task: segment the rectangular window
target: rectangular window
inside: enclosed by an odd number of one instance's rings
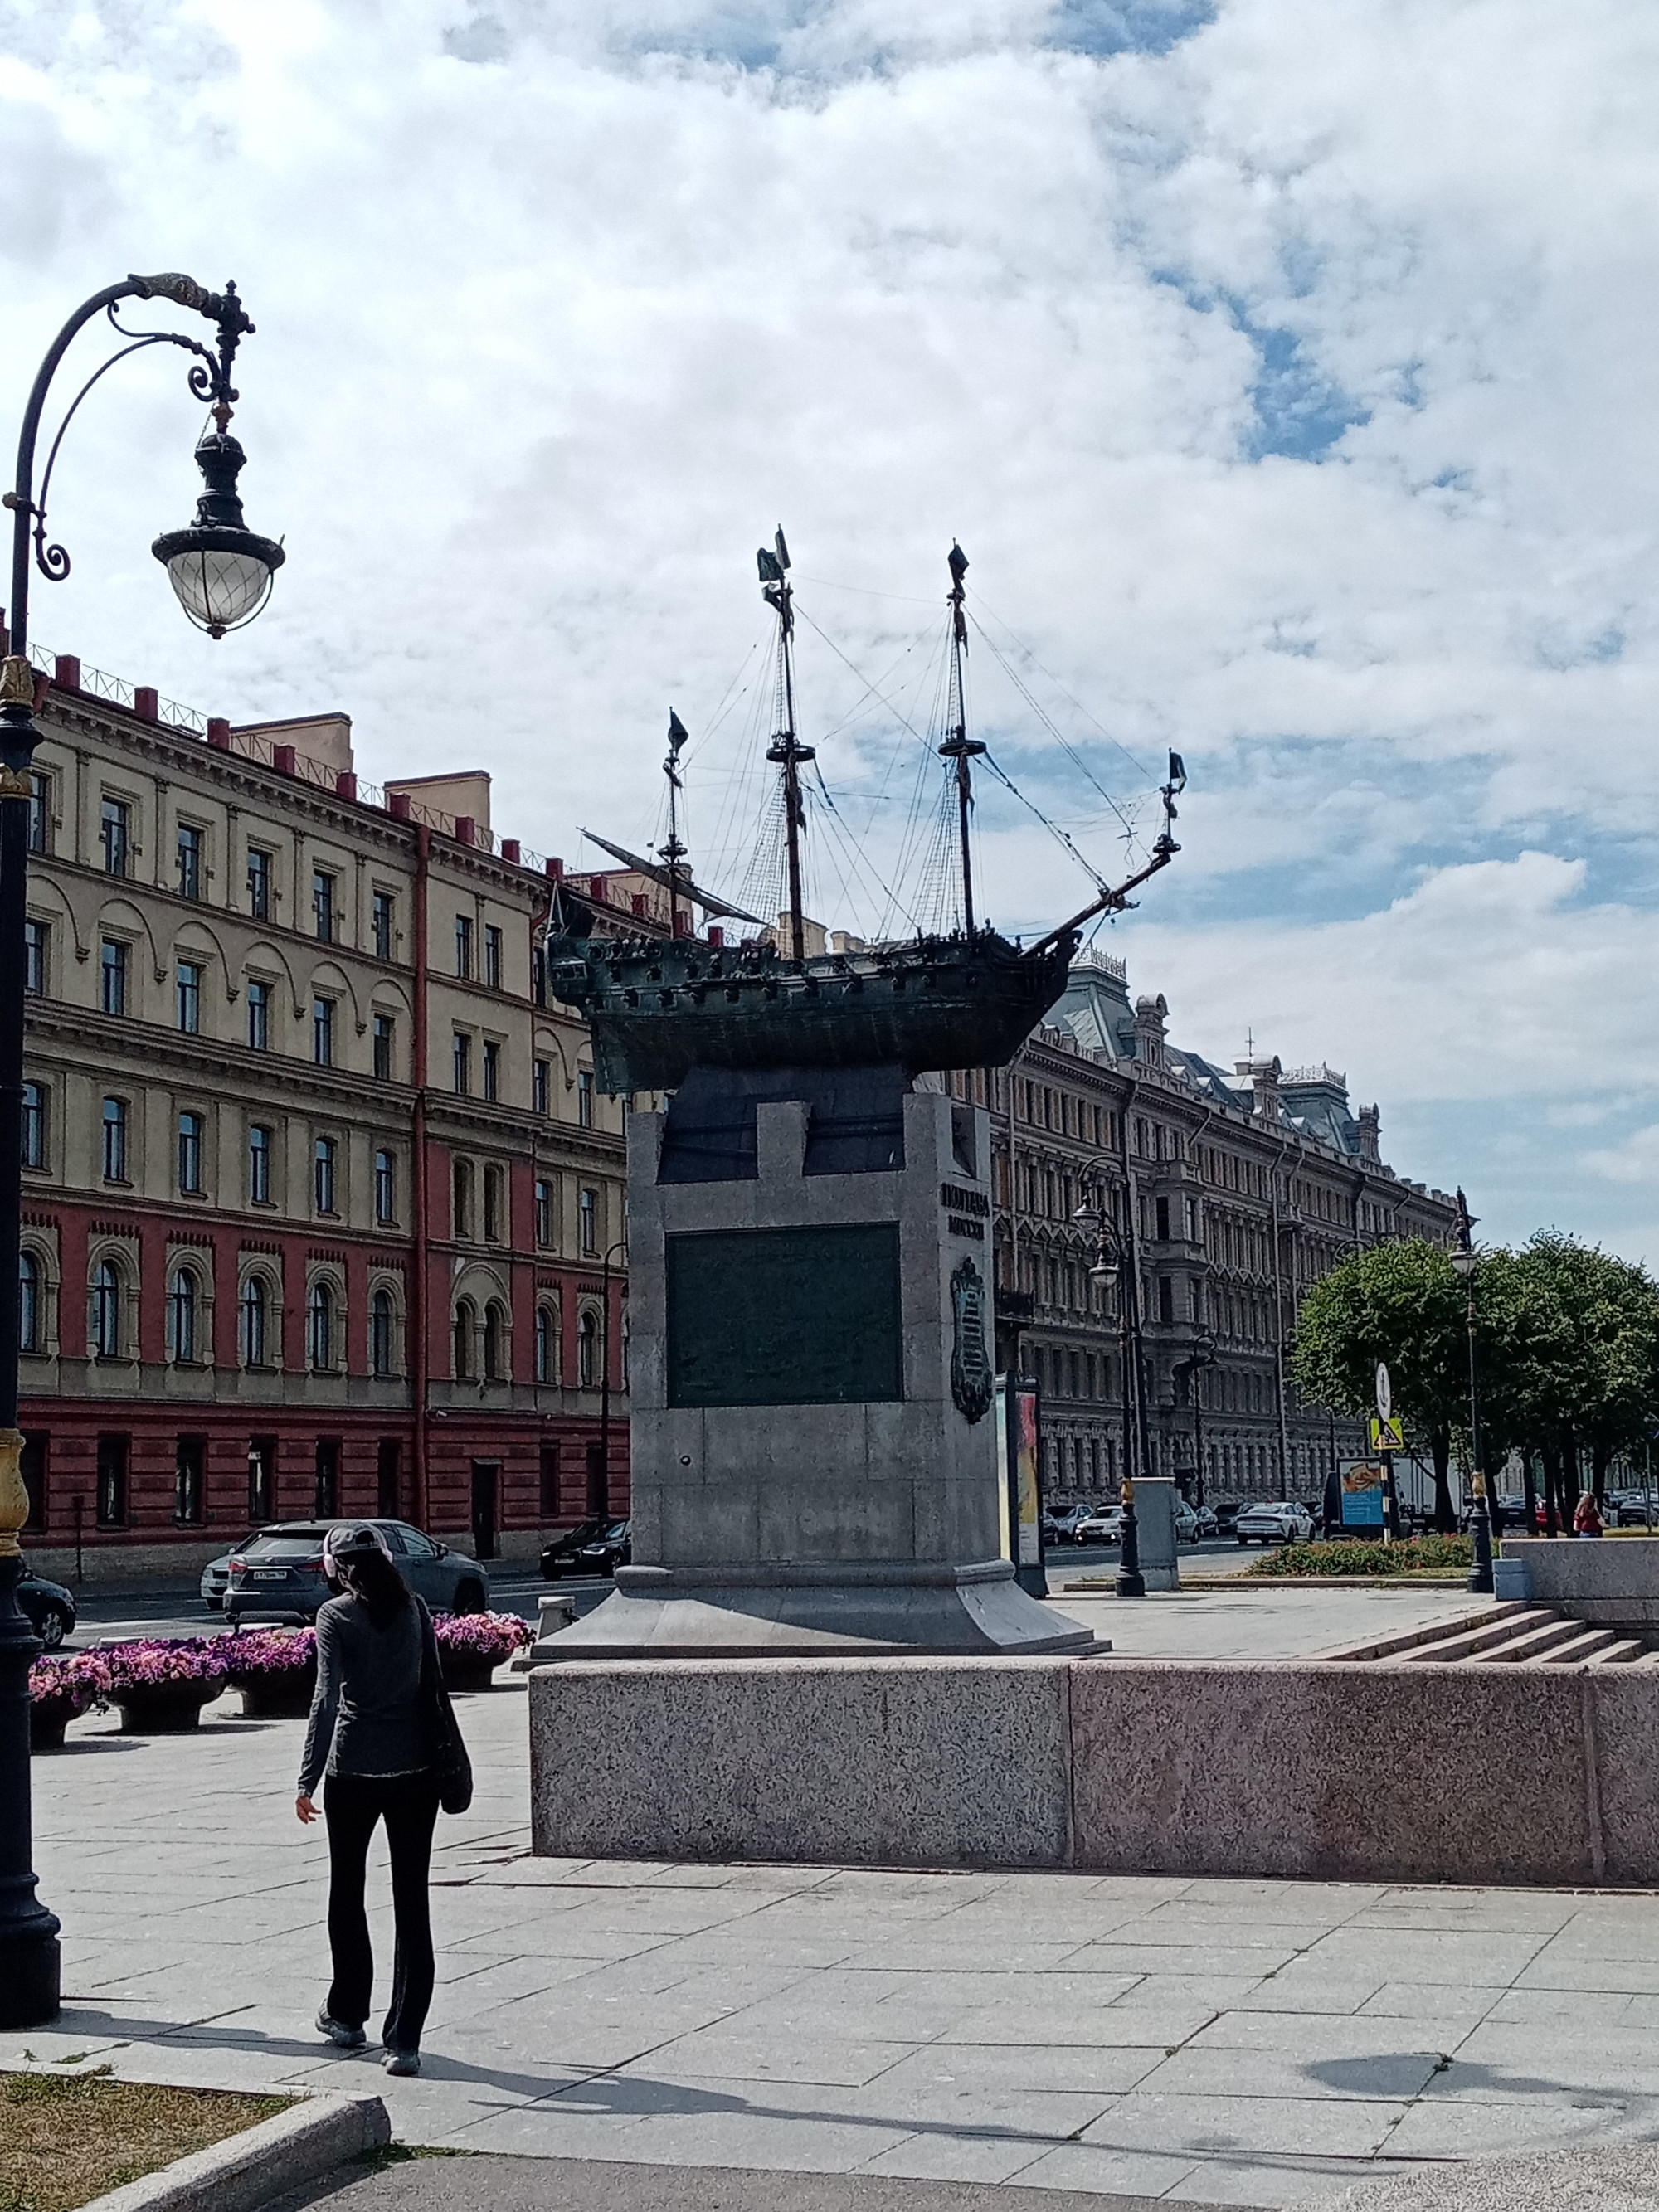
[[[465,1032],[455,1031],[453,1043],[453,1091],[458,1095],[468,1095],[471,1086],[471,1036]]]
[[[47,773],[33,769],[29,774],[30,793],[28,809],[28,849],[31,854],[45,854],[51,850],[52,799],[52,778]]]
[[[127,1516],[127,1473],[129,1438],[125,1435],[103,1435],[97,1439],[95,1519],[100,1528],[118,1528],[125,1525]]]
[[[313,1195],[316,1212],[320,1214],[333,1214],[336,1211],[336,1169],[337,1146],[335,1139],[323,1137],[315,1141]]]
[[[122,940],[106,939],[102,940],[100,961],[100,1003],[102,1012],[108,1015],[125,1015],[127,1005],[127,946]]]
[[[472,947],[473,925],[470,917],[458,914],[455,920],[455,972],[459,978],[470,980],[472,974]]]
[[[116,1097],[105,1097],[102,1109],[102,1169],[104,1179],[108,1182],[122,1182],[127,1179],[127,1109],[125,1101]]]
[[[339,1442],[335,1439],[318,1439],[315,1450],[314,1515],[319,1520],[334,1518],[338,1513]]]
[[[599,1249],[598,1227],[598,1192],[592,1188],[585,1187],[580,1191],[579,1200],[580,1251],[584,1255],[595,1255]]]
[[[534,1218],[535,1237],[538,1245],[544,1248],[550,1247],[553,1242],[553,1184],[549,1179],[538,1179],[534,1185]]]
[[[375,1219],[380,1224],[392,1224],[395,1218],[395,1158],[390,1150],[380,1149],[375,1152],[374,1183]]]
[[[482,1072],[483,1097],[486,1101],[497,1101],[499,1094],[501,1046],[495,1040],[486,1040],[483,1046]]]
[[[21,1163],[23,1167],[44,1170],[47,1164],[46,1135],[47,1118],[47,1094],[44,1085],[30,1080],[23,1085],[21,1131]]]
[[[335,902],[336,878],[331,872],[319,869],[313,872],[313,913],[315,934],[319,940],[331,942],[335,937]]]
[[[27,994],[42,997],[47,994],[50,933],[50,923],[32,919],[26,921],[24,988]]]
[[[198,1113],[185,1111],[179,1114],[178,1127],[178,1169],[179,1188],[181,1194],[201,1194],[203,1188],[203,1163],[204,1117]]]
[[[559,1461],[558,1445],[555,1443],[541,1445],[539,1457],[539,1515],[544,1523],[557,1519],[559,1509],[558,1493]]]
[[[377,1449],[377,1512],[383,1520],[399,1517],[401,1505],[400,1489],[400,1443],[396,1438],[380,1441]]]
[[[104,869],[109,874],[125,877],[129,872],[131,810],[127,802],[106,796],[101,802],[101,823],[100,835],[104,850]]]
[[[536,1059],[532,1064],[532,1109],[538,1115],[545,1115],[549,1110],[550,1085],[550,1068],[548,1061],[543,1059]]]
[[[272,854],[266,849],[249,846],[247,858],[247,889],[250,915],[257,920],[268,921],[271,918],[272,899]]]
[[[373,1053],[373,1072],[376,1080],[389,1081],[392,1079],[392,1049],[394,1033],[394,1020],[391,1015],[376,1013],[373,1020],[372,1044]]]
[[[334,1002],[325,998],[319,997],[313,1000],[313,1059],[316,1065],[325,1067],[333,1064],[334,1019]]]
[[[266,1127],[254,1125],[250,1127],[248,1135],[249,1200],[252,1204],[265,1206],[271,1201],[271,1166],[272,1132]]]
[[[199,827],[182,823],[178,826],[176,862],[179,893],[185,899],[198,902],[202,896],[204,866],[204,831]]]
[[[204,1498],[205,1439],[200,1437],[179,1437],[176,1442],[174,1523],[189,1526],[200,1525],[204,1520]]]
[[[176,974],[176,1025],[181,1032],[192,1035],[199,1033],[202,979],[203,970],[201,964],[194,962],[179,962]]]
[[[392,957],[394,929],[394,897],[392,892],[378,889],[372,896],[372,926],[374,954],[380,960],[390,960]]]
[[[486,1241],[495,1242],[501,1241],[502,1206],[502,1175],[499,1166],[491,1165],[485,1168],[483,1175],[483,1235]]]
[[[251,979],[246,985],[246,1040],[250,1049],[264,1052],[269,1048],[270,1010],[273,987],[268,981],[259,979]]]
[[[484,968],[483,981],[488,988],[499,990],[501,987],[502,973],[502,932],[498,927],[486,926],[483,934],[484,945]]]
[[[590,1070],[580,1070],[578,1075],[577,1083],[578,1124],[585,1128],[593,1126],[594,1077]]]

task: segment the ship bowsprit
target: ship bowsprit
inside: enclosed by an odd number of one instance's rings
[[[591,1025],[599,1085],[617,1094],[674,1090],[691,1068],[845,1067],[896,1063],[911,1077],[927,1070],[1005,1065],[1063,993],[1076,940],[1073,935],[1025,951],[990,929],[790,962],[769,945],[718,948],[698,941],[556,937],[547,945],[546,979],[551,994],[580,1012]]]

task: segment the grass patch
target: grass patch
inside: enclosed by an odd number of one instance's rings
[[[1430,1534],[1391,1544],[1366,1540],[1329,1541],[1318,1544],[1292,1544],[1261,1554],[1246,1571],[1252,1577],[1278,1578],[1354,1577],[1369,1577],[1445,1574],[1449,1578],[1467,1572],[1473,1561],[1473,1543],[1470,1536]]]
[[[94,2198],[287,2110],[289,2100],[114,2081],[107,2067],[77,2075],[0,2074],[0,2212],[72,2212]]]

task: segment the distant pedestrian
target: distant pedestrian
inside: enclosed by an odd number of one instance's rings
[[[1604,1525],[1594,1492],[1587,1491],[1582,1494],[1574,1515],[1573,1524],[1575,1534],[1580,1537],[1601,1537],[1604,1533]]]
[[[324,1604],[316,1618],[317,1681],[300,1772],[296,1816],[307,1825],[318,1816],[313,1794],[326,1771],[322,1808],[327,1824],[331,1877],[328,1917],[333,1980],[316,2026],[340,2050],[362,2049],[372,1998],[374,1962],[364,1898],[367,1853],[376,1823],[384,1819],[390,1853],[395,1931],[392,1991],[382,2029],[383,2065],[390,2075],[418,2074],[420,2040],[435,1979],[428,1893],[429,1852],[440,1802],[443,1717],[448,1716],[430,1617],[395,1565],[380,1533],[369,1524],[331,1528],[325,1542],[324,1573],[343,1593]]]

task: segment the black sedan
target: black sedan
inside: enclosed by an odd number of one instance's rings
[[[573,1528],[554,1536],[544,1547],[540,1558],[540,1574],[544,1580],[554,1580],[568,1572],[590,1571],[578,1568],[578,1558],[586,1547],[604,1536],[612,1522],[597,1517],[585,1520]]]
[[[583,1547],[576,1555],[576,1572],[611,1576],[618,1566],[631,1564],[631,1521],[624,1520],[605,1526],[599,1536]]]
[[[76,1625],[76,1610],[73,1595],[67,1588],[26,1570],[16,1589],[17,1603],[47,1650],[57,1650]]]

